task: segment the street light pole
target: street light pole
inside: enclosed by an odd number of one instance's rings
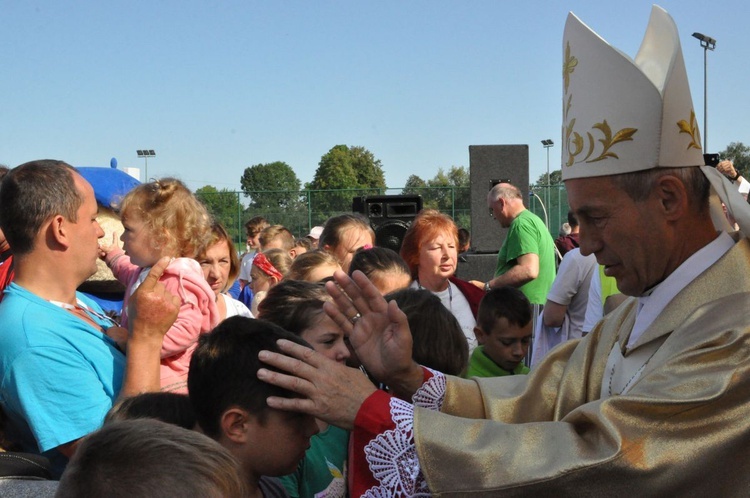
[[[155,151],[152,149],[145,149],[143,150],[138,150],[136,151],[139,158],[143,158],[145,162],[145,172],[144,183],[148,182],[148,161],[147,163],[149,157],[155,157]]]
[[[704,124],[703,128],[704,146],[703,153],[708,153],[707,142],[707,51],[709,50],[714,51],[716,44],[716,40],[710,37],[697,32],[696,32],[691,35],[700,41],[700,45],[704,48]]]
[[[550,206],[550,196],[551,182],[549,162],[549,155],[550,149],[554,144],[553,139],[548,139],[540,141],[546,150],[547,154],[547,177],[546,200],[546,208],[549,212]]]

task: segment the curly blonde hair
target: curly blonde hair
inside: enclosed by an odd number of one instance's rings
[[[211,219],[205,207],[180,180],[173,178],[165,178],[136,186],[121,200],[119,210],[121,218],[133,217],[142,221],[152,235],[154,244],[162,248],[165,256],[194,258],[204,251],[212,240]]]

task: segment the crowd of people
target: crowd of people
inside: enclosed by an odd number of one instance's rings
[[[467,234],[449,216],[428,208],[417,214],[405,234],[399,252],[375,246],[375,233],[364,215],[336,215],[302,238],[259,215],[246,222],[247,249],[240,256],[226,230],[178,179],[164,178],[136,186],[115,206],[124,227],[120,237],[104,240],[94,189],[76,169],[61,161],[39,160],[0,171],[0,400],[3,450],[0,454],[0,494],[12,496],[177,496],[254,497],[620,495],[633,492],[650,496],[747,494],[748,392],[750,381],[750,278],[750,210],[745,198],[747,183],[728,160],[715,169],[704,167],[695,123],[679,121],[693,111],[675,24],[666,12],[655,6],[642,50],[633,62],[571,15],[565,29],[564,93],[566,97],[563,177],[570,201],[569,231],[554,241],[546,225],[525,207],[518,187],[502,181],[489,189],[487,207],[506,233],[493,274],[470,282],[459,277],[459,254],[468,250]],[[94,272],[102,259],[125,288],[121,309],[110,314],[79,288]],[[587,129],[619,131],[597,143]]]
[[[358,214],[335,215],[305,237],[296,240],[290,230],[258,216],[246,222],[247,252],[239,256],[225,228],[213,219],[194,195],[178,179],[164,178],[136,186],[114,206],[122,222],[122,232],[106,239],[97,219],[98,206],[92,186],[74,168],[61,161],[40,160],[8,170],[0,185],[0,228],[7,255],[0,268],[11,269],[0,310],[0,401],[5,449],[40,454],[47,458],[48,476],[62,481],[58,492],[66,496],[104,488],[89,482],[126,457],[141,458],[129,445],[116,446],[122,457],[101,458],[102,444],[127,431],[134,438],[171,432],[161,426],[145,431],[127,420],[151,418],[189,430],[197,430],[221,444],[240,465],[223,472],[242,475],[242,492],[250,496],[346,496],[350,487],[346,474],[355,458],[349,454],[349,432],[320,418],[283,412],[265,405],[266,397],[294,395],[257,379],[259,351],[273,349],[277,338],[289,338],[337,363],[358,370],[372,385],[388,391],[388,386],[364,367],[344,330],[324,310],[334,302],[324,284],[337,274],[362,275],[409,316],[414,340],[413,358],[421,364],[451,375],[466,375],[473,361],[484,291],[456,277],[460,231],[450,217],[433,210],[422,210],[406,232],[400,253],[373,245],[376,237],[366,217]],[[96,259],[102,259],[125,288],[121,308],[108,313],[90,296],[76,290],[95,271]],[[494,301],[488,298],[484,311],[487,342],[496,335]],[[190,459],[196,445],[206,451],[210,444],[190,436],[175,455]],[[148,488],[150,480],[129,479],[133,490]],[[529,304],[518,290],[521,315],[529,314]],[[512,373],[524,358],[514,347]],[[497,347],[488,344],[486,358],[495,358]],[[155,453],[167,451],[152,440]]]

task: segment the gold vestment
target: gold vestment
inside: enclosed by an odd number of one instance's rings
[[[420,465],[432,493],[437,496],[750,496],[750,240],[743,238],[713,265],[678,293],[630,350],[622,351],[625,358],[658,340],[661,344],[624,395],[601,398],[606,362],[616,342],[623,349],[634,323],[636,299],[631,299],[608,316],[584,339],[565,343],[552,351],[529,375],[467,380],[449,377],[442,413],[416,407],[414,432]]]

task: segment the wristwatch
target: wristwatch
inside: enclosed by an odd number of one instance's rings
[[[741,176],[738,170],[736,170],[736,175],[733,177],[728,177],[731,182],[734,182]]]
[[[484,290],[485,292],[489,292],[491,289],[489,282],[486,282],[484,285]]]

